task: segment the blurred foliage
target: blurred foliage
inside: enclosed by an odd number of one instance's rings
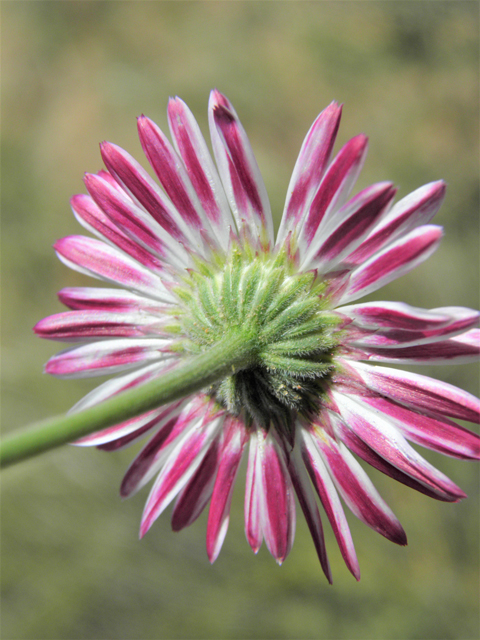
[[[42,378],[42,364],[58,346],[35,339],[30,329],[39,318],[61,310],[54,291],[89,282],[58,263],[50,247],[56,238],[81,232],[67,205],[71,194],[82,190],[81,173],[102,167],[96,143],[107,138],[141,158],[134,117],[144,112],[166,129],[166,97],[178,94],[189,104],[206,132],[208,91],[215,85],[231,98],[248,132],[264,176],[278,223],[289,178],[302,139],[317,113],[334,98],[345,103],[339,144],[363,130],[370,136],[371,151],[357,188],[388,178],[399,184],[399,197],[428,181],[443,177],[449,185],[447,199],[437,219],[447,231],[440,250],[425,265],[380,292],[381,299],[401,299],[418,306],[478,305],[478,184],[479,32],[478,5],[474,2],[206,2],[3,1],[2,34],[3,417],[5,431],[68,409],[93,384]],[[242,479],[238,481],[228,536],[219,560],[211,567],[204,552],[205,516],[185,532],[172,534],[165,513],[141,544],[135,539],[145,493],[121,504],[116,489],[134,451],[110,454],[67,447],[3,473],[2,492],[2,639],[123,639],[184,638],[465,639],[478,637],[479,475],[474,465],[426,454],[471,495],[459,505],[438,504],[372,471],[370,475],[405,526],[411,544],[405,549],[395,547],[350,517],[363,577],[358,585],[345,568],[330,530],[326,536],[335,580],[332,588],[323,579],[304,520],[299,514],[295,547],[285,564],[279,569],[264,548],[254,558],[243,536]],[[427,372],[478,393],[478,369],[473,367],[431,369]]]

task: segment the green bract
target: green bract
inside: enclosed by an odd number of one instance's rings
[[[248,363],[221,382],[210,387],[208,393],[221,405],[234,415],[242,414],[248,423],[253,420],[267,428],[271,422],[290,431],[295,412],[309,414],[316,411],[323,384],[332,371],[332,357],[338,341],[334,336],[340,318],[328,310],[326,283],[318,278],[316,272],[297,273],[294,261],[285,248],[273,253],[268,250],[255,250],[247,243],[244,247],[236,244],[232,247],[227,260],[223,254],[209,263],[197,260],[195,266],[174,290],[180,302],[177,315],[178,323],[171,326],[172,333],[184,335],[178,345],[179,349],[195,354],[203,352],[233,332],[244,335],[246,340],[255,344],[254,355]]]

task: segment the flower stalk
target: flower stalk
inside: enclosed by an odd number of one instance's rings
[[[57,417],[36,423],[19,432],[8,436],[3,440],[0,450],[0,468],[4,468],[49,450],[74,441],[94,432],[135,417],[165,404],[187,396],[221,380],[226,376],[251,366],[255,359],[257,348],[257,336],[248,330],[237,329],[225,334],[223,338],[205,352],[190,358],[184,363],[154,380],[119,394],[85,410]]]

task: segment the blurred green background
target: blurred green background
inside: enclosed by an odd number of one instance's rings
[[[436,220],[447,232],[439,251],[427,263],[376,295],[380,299],[401,299],[413,305],[431,307],[458,305],[478,307],[479,101],[479,23],[477,2],[76,2],[2,1],[3,353],[3,424],[6,431],[66,410],[95,383],[62,381],[42,375],[42,365],[59,347],[36,339],[30,330],[38,319],[62,309],[54,293],[64,286],[89,284],[88,280],[61,265],[50,246],[57,238],[81,231],[68,207],[69,196],[83,190],[82,173],[102,168],[97,143],[107,138],[142,158],[134,117],[144,112],[165,128],[167,96],[178,94],[189,104],[206,133],[208,92],[216,86],[231,98],[250,136],[278,222],[289,177],[304,135],[317,113],[333,99],[345,102],[339,145],[361,130],[370,136],[370,153],[357,188],[388,178],[399,185],[399,197],[428,181],[443,178],[448,182],[447,198]],[[228,536],[218,561],[210,567],[204,548],[205,516],[181,534],[172,534],[166,512],[142,542],[137,541],[139,521],[147,491],[124,503],[117,496],[120,481],[134,451],[111,454],[67,447],[6,471],[2,476],[2,639],[145,639],[176,638],[469,639],[478,637],[479,477],[476,465],[425,454],[469,494],[469,499],[455,506],[437,503],[372,471],[370,476],[402,522],[410,539],[408,548],[397,548],[349,516],[363,576],[358,585],[344,566],[328,524],[326,535],[334,576],[333,588],[323,578],[304,519],[299,513],[295,548],[280,569],[263,547],[254,558],[243,534],[243,478],[239,478]],[[441,367],[427,372],[478,393],[478,368]]]

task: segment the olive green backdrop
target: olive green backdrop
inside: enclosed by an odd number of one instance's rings
[[[61,265],[50,246],[57,238],[81,231],[69,209],[69,196],[83,190],[82,173],[102,168],[97,142],[108,138],[142,159],[134,118],[144,112],[165,128],[167,96],[178,94],[190,105],[206,133],[208,90],[217,87],[231,98],[248,132],[269,191],[278,225],[289,177],[305,133],[318,112],[334,99],[345,103],[339,145],[362,130],[370,136],[370,153],[358,187],[389,178],[399,184],[399,197],[428,181],[443,178],[448,182],[447,198],[436,220],[447,230],[442,246],[430,261],[375,296],[427,307],[453,305],[478,306],[478,190],[479,26],[477,2],[356,2],[64,2],[7,0],[1,3],[2,15],[3,418],[4,432],[66,410],[95,383],[62,381],[42,375],[42,365],[60,346],[34,338],[31,328],[39,318],[61,310],[55,294],[63,286],[86,285],[88,280]],[[358,585],[344,566],[328,524],[326,536],[335,580],[332,588],[325,583],[303,517],[299,514],[295,546],[281,569],[263,547],[255,558],[243,536],[243,477],[238,480],[229,532],[219,560],[211,567],[204,551],[205,516],[181,534],[172,534],[166,512],[141,543],[138,539],[138,526],[147,490],[124,503],[117,497],[120,480],[135,451],[112,454],[68,447],[8,470],[2,476],[2,639],[19,640],[216,638],[423,639],[470,639],[478,637],[478,589],[479,479],[476,465],[427,454],[428,458],[464,488],[470,499],[456,505],[437,503],[372,471],[371,477],[407,529],[409,547],[398,548],[350,517],[363,577]],[[427,371],[477,394],[478,369],[473,366]]]

